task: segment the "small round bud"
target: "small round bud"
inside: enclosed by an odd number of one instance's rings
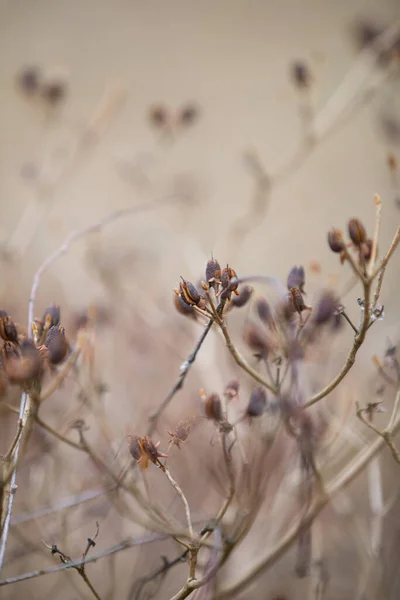
[[[265,412],[266,406],[267,398],[265,390],[261,387],[257,387],[252,391],[246,411],[246,415],[249,417],[256,417],[261,416]]]
[[[367,241],[367,236],[365,228],[359,219],[354,218],[349,221],[348,226],[348,232],[351,239],[354,244],[359,247],[360,246]]]
[[[328,232],[328,243],[331,249],[334,253],[339,253],[343,251],[345,247],[343,240],[342,232],[334,228]]]

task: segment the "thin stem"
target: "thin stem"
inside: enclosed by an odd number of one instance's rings
[[[191,540],[194,541],[194,534],[191,516],[189,504],[182,490],[179,485],[174,479],[171,474],[168,468],[163,465],[159,461],[159,466],[166,476],[180,497],[184,505],[188,527]]]
[[[380,229],[381,224],[382,206],[382,202],[379,196],[377,195],[375,196],[376,214],[376,220],[374,236],[373,240],[370,260],[368,266],[367,273],[368,277],[371,277],[373,273],[376,260]]]
[[[340,311],[340,313],[345,319],[349,324],[355,333],[356,335],[358,332],[357,327],[355,326],[347,314],[344,309]]]

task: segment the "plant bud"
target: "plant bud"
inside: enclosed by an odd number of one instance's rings
[[[264,359],[267,358],[270,350],[270,346],[269,341],[267,335],[263,332],[259,330],[259,328],[252,324],[249,324],[246,328],[244,332],[244,341],[256,355]]]
[[[294,266],[291,270],[288,276],[287,283],[288,289],[295,287],[300,289],[301,292],[304,293],[305,277],[305,272],[303,266]]]
[[[3,340],[14,343],[18,343],[18,332],[15,324],[10,316],[2,316],[0,319],[0,335]]]
[[[366,241],[361,247],[364,258],[367,261],[369,261],[371,257],[373,244],[373,240],[371,239],[367,239]]]
[[[334,228],[328,232],[328,243],[331,249],[334,253],[339,253],[343,251],[345,247],[343,240],[342,232],[339,230]]]
[[[316,325],[322,325],[326,323],[332,319],[334,315],[338,305],[338,300],[335,294],[330,290],[325,290],[321,295],[319,300],[313,312],[313,320]]]
[[[53,303],[45,311],[42,320],[43,325],[46,330],[50,329],[50,327],[60,325],[60,306]]]
[[[249,417],[256,417],[261,416],[265,412],[266,406],[267,398],[265,390],[261,387],[257,387],[252,391],[246,411],[246,415]]]
[[[141,457],[142,454],[141,449],[139,443],[140,437],[138,436],[134,436],[130,435],[128,436],[127,437],[129,446],[129,451],[134,459],[138,461]]]
[[[238,294],[237,290],[238,288],[238,283],[231,285],[230,284],[231,279],[236,278],[237,278],[237,275],[234,269],[233,269],[227,265],[227,267],[222,270],[221,277],[221,282],[222,288],[228,292],[234,292],[237,296]]]
[[[217,421],[217,422],[222,420],[222,406],[220,398],[218,394],[214,393],[205,398],[204,404],[204,408],[206,417],[211,420]]]
[[[272,313],[271,308],[269,304],[266,299],[262,298],[259,298],[256,302],[256,309],[259,317],[265,324],[270,325],[273,321]]]
[[[245,306],[250,299],[252,295],[253,291],[253,288],[249,286],[246,286],[241,289],[241,291],[238,296],[236,296],[231,300],[231,304],[236,307],[239,308]]]
[[[354,218],[349,221],[348,226],[348,232],[351,239],[354,244],[358,247],[367,241],[367,236],[366,231],[363,225],[359,219]]]
[[[182,280],[179,285],[180,285],[180,296],[185,303],[190,306],[199,305],[202,299],[202,297],[192,283],[188,281],[185,281],[182,277]]]

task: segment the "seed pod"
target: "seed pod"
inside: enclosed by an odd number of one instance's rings
[[[339,253],[343,251],[345,247],[345,245],[343,241],[343,237],[341,231],[333,228],[333,229],[328,232],[328,243],[331,249],[334,253]]]
[[[265,324],[270,325],[273,321],[272,313],[271,308],[268,302],[265,298],[259,298],[256,302],[256,309],[259,317]]]
[[[246,328],[244,332],[244,341],[256,355],[264,359],[267,358],[270,350],[270,346],[268,338],[266,334],[253,324],[249,324]]]
[[[168,120],[168,110],[164,106],[160,105],[156,105],[151,107],[149,111],[149,119],[152,124],[157,127],[161,127],[165,126]]]
[[[68,342],[65,337],[65,328],[58,326],[54,326],[49,329],[46,337],[44,345],[47,349],[47,354],[50,364],[56,365],[62,362],[65,358],[68,352],[69,348]]]
[[[44,100],[50,104],[54,106],[58,104],[63,100],[64,100],[67,94],[67,86],[65,81],[59,80],[54,80],[46,82],[41,89],[41,94]]]
[[[179,285],[180,287],[180,296],[185,303],[190,306],[194,305],[198,305],[201,299],[201,296],[192,283],[188,281],[185,281],[182,277],[182,280]]]
[[[371,239],[367,239],[366,241],[361,247],[364,258],[367,261],[369,261],[371,257],[373,244],[373,240]]]
[[[294,266],[289,273],[287,281],[287,285],[288,289],[293,288],[299,288],[302,294],[303,292],[304,294],[305,276],[304,266]]]
[[[233,278],[237,278],[237,274],[228,264],[227,267],[222,270],[221,277],[221,283],[222,289],[219,293],[222,299],[230,299],[232,292],[238,296],[239,292],[237,291],[239,283],[230,284]]]
[[[225,396],[230,399],[237,397],[239,392],[240,384],[238,380],[234,379],[229,382],[228,383],[225,388],[224,393]]]
[[[39,70],[34,67],[27,67],[19,74],[18,79],[18,84],[24,94],[28,95],[32,95],[36,93],[38,89],[39,85]]]
[[[349,221],[348,226],[348,232],[351,239],[354,244],[358,247],[367,241],[367,236],[365,228],[359,219],[354,218]]]
[[[10,383],[15,384],[28,383],[40,375],[42,371],[42,363],[40,354],[32,340],[24,339],[20,347],[21,354],[17,356],[13,356],[7,359],[4,364],[7,376]]]
[[[222,421],[222,406],[220,398],[218,394],[214,393],[206,397],[204,404],[205,414],[208,419],[216,421]]]
[[[178,120],[182,125],[186,126],[191,125],[195,122],[198,117],[199,113],[198,108],[193,104],[188,104],[180,110],[178,116]]]
[[[15,324],[10,316],[2,316],[0,319],[0,335],[3,340],[14,343],[18,343],[18,332]]]
[[[231,304],[236,307],[239,308],[245,306],[251,297],[253,292],[253,288],[249,286],[246,286],[241,289],[241,291],[238,296],[236,296],[232,299]]]
[[[309,87],[311,83],[312,78],[311,73],[308,67],[305,63],[300,61],[295,61],[291,66],[291,75],[294,82],[296,86],[300,89],[305,89]]]
[[[138,439],[138,443],[141,450],[142,457],[139,459],[142,464],[143,461],[143,468],[146,468],[147,464],[147,458],[156,465],[158,463],[158,459],[163,457],[167,459],[167,455],[159,451],[158,449],[160,442],[155,445],[147,435]]]
[[[176,308],[179,313],[185,316],[188,316],[193,318],[196,319],[196,313],[192,306],[187,304],[180,295],[174,294],[174,304]]]
[[[291,303],[293,307],[294,311],[300,314],[302,311],[306,309],[306,306],[303,297],[299,288],[297,287],[293,287],[289,289],[289,300]]]
[[[246,411],[246,415],[249,417],[256,417],[260,416],[265,412],[266,406],[267,398],[265,390],[261,387],[256,387],[258,388],[254,388],[250,396],[249,402]]]
[[[142,456],[142,452],[139,443],[140,437],[138,436],[134,436],[130,435],[128,436],[127,437],[129,446],[129,451],[134,459],[138,461],[141,457]]]
[[[330,321],[333,317],[337,308],[338,304],[338,300],[335,294],[330,290],[325,290],[321,295],[319,300],[313,312],[313,320],[316,325],[322,325]]]
[[[47,331],[50,327],[60,325],[60,306],[53,303],[45,310],[42,318],[42,322],[44,327]]]
[[[206,280],[209,284],[214,283],[219,281],[221,277],[221,268],[217,260],[213,258],[207,262],[205,276],[206,274]]]

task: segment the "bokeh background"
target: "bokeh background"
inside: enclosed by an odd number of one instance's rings
[[[94,303],[105,317],[96,339],[96,380],[105,388],[95,397],[111,434],[114,452],[129,429],[138,427],[166,395],[202,328],[175,312],[172,291],[181,275],[198,282],[211,253],[243,274],[264,273],[284,279],[295,262],[306,266],[311,296],[322,285],[345,286],[349,275],[326,246],[326,233],[331,226],[344,227],[349,217],[359,216],[371,232],[374,224],[374,193],[384,200],[380,248],[388,246],[400,217],[399,178],[388,167],[388,154],[398,152],[400,144],[399,78],[388,76],[384,60],[375,70],[369,67],[373,51],[360,60],[362,39],[395,23],[400,17],[398,0],[339,1],[291,0],[185,2],[119,1],[0,0],[0,248],[0,302],[23,326],[26,322],[29,294],[35,272],[72,230],[93,224],[110,212],[160,198],[158,208],[125,217],[77,243],[43,275],[36,300],[37,315],[53,300],[61,305],[66,329],[73,339],[77,317]],[[362,555],[362,535],[368,535],[368,507],[360,507],[364,487],[353,490],[354,519],[332,512],[324,533],[331,562],[330,582],[324,598],[398,598],[399,588],[391,559],[380,563],[378,591],[364,579],[373,560]],[[138,530],[103,503],[92,506],[92,514],[66,511],[11,528],[6,575],[53,563],[40,542],[64,540],[70,554],[79,554],[97,511],[102,519],[98,548],[104,548]],[[87,460],[38,432],[18,479],[15,514],[28,513],[64,497],[95,486],[99,478]],[[371,355],[383,353],[388,339],[397,340],[399,327],[399,258],[395,257],[388,270],[383,291],[385,318],[372,332],[343,395],[353,398],[371,388]],[[236,371],[219,340],[209,340],[195,365],[188,386],[169,409],[168,423],[199,407],[198,388],[219,389]],[[103,583],[108,598],[129,598],[132,581],[160,559],[161,550],[149,554],[130,549],[129,554],[91,566],[94,581]],[[77,598],[90,597],[74,572],[0,589],[0,598]],[[304,110],[310,107],[317,114],[333,97],[333,113],[355,84],[366,92],[309,151],[297,153],[304,136]],[[242,598],[312,598],[310,582],[294,578],[289,556]],[[97,411],[75,400],[76,388],[71,382],[45,407],[49,421],[64,431],[72,418]],[[18,82],[21,73],[34,66],[47,82],[62,82],[64,97],[54,103],[25,94]],[[323,379],[339,364],[352,337],[348,334],[325,349]],[[313,75],[309,90],[299,90],[293,78],[293,65],[301,61]],[[400,523],[391,510],[386,554],[396,556]],[[232,561],[232,571],[251,560],[261,542],[256,536]],[[149,118],[154,107],[162,106],[174,122],[167,133]],[[156,598],[170,598],[185,575],[178,570],[169,577]],[[16,419],[1,411],[3,447],[12,439]],[[187,486],[196,498],[195,476],[181,456],[176,469],[182,469]],[[179,111],[188,106],[196,108],[196,118],[185,126],[176,122]],[[385,455],[384,472],[391,484],[398,473]],[[349,313],[357,316],[356,289],[348,297]],[[343,87],[342,81],[355,64],[359,66]],[[206,513],[207,491],[197,512]],[[264,173],[276,175],[269,190]]]

